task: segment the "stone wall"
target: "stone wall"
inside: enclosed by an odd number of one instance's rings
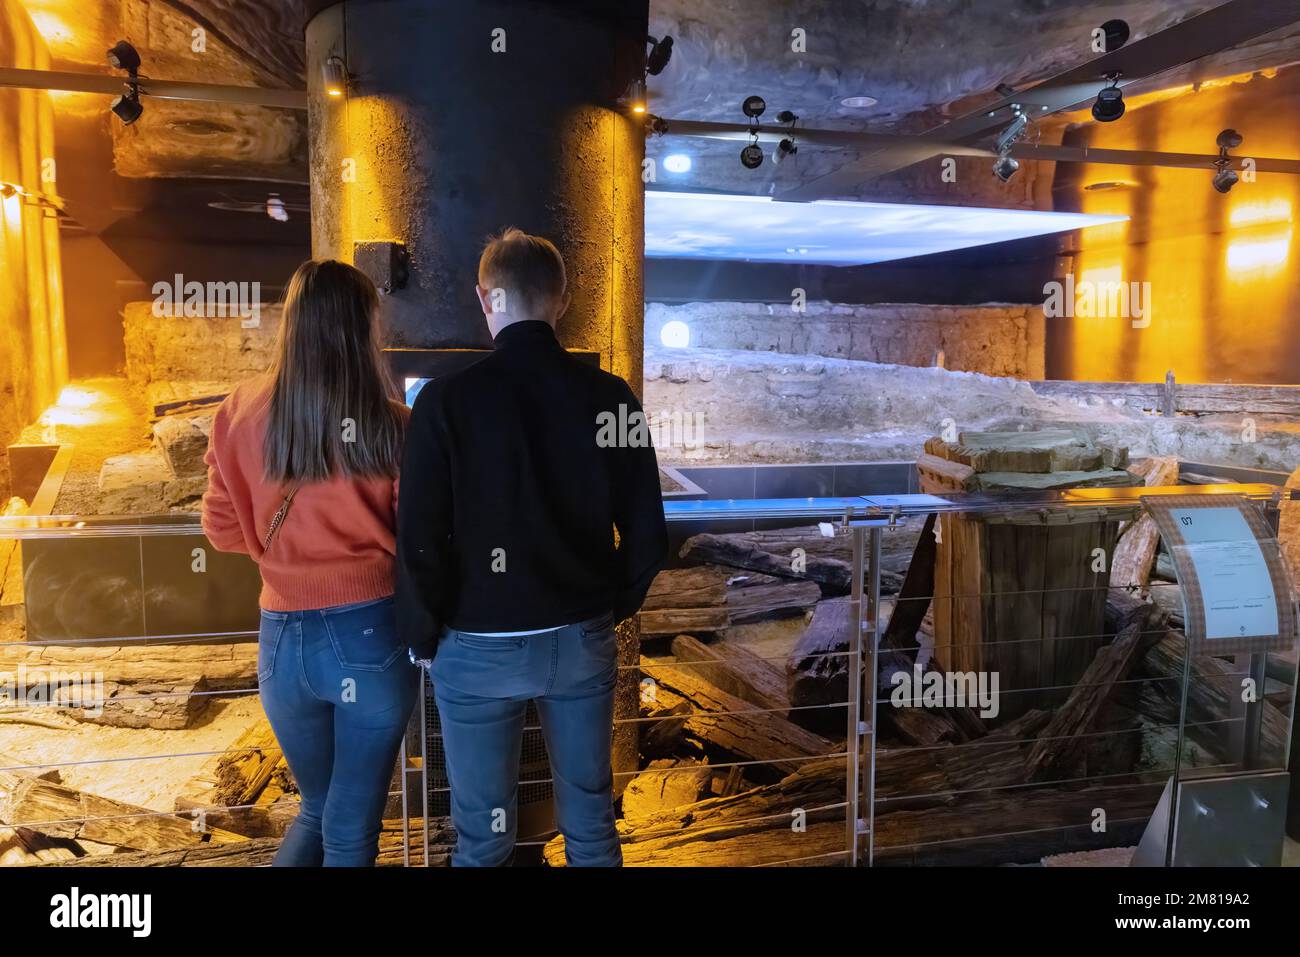
[[[708,349],[738,349],[921,366],[932,366],[942,349],[946,369],[1031,379],[1043,378],[1044,320],[1041,306],[994,303],[970,306],[903,304],[852,305],[809,301],[803,313],[793,312],[789,303],[697,302],[682,304],[646,303],[645,330],[647,344],[658,344],[664,323],[678,319],[690,328],[690,346]]]
[[[1147,414],[1099,396],[1089,400],[1059,399],[1037,394],[1030,383],[1015,378],[824,357],[738,350],[648,348],[645,357],[644,401],[661,464],[912,461],[920,455],[925,438],[949,431],[1016,430],[1066,425],[1083,427],[1097,443],[1128,446],[1133,456],[1175,455],[1184,460],[1291,472],[1300,462],[1300,436],[1286,416],[1256,416],[1254,437],[1246,441],[1241,415],[1163,416]]]
[[[124,336],[127,377],[133,390],[152,403],[224,391],[237,382],[266,371],[272,358],[281,312],[280,305],[262,305],[257,326],[248,327],[237,317],[159,317],[154,315],[152,302],[135,302],[127,305],[124,314]]]

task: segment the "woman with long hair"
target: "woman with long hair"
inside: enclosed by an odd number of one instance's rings
[[[301,793],[301,807],[274,860],[277,866],[372,866],[396,756],[418,689],[418,676],[399,641],[393,609],[396,487],[407,415],[380,353],[377,328],[378,295],[372,282],[352,266],[336,261],[311,261],[298,268],[287,289],[275,358],[269,373],[239,385],[221,405],[214,420],[207,456],[210,483],[203,500],[202,523],[209,540],[218,550],[246,552],[257,562],[263,579],[257,675],[262,703]]]

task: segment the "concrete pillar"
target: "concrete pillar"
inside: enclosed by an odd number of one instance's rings
[[[473,291],[481,247],[487,236],[510,224],[554,240],[566,260],[572,303],[557,330],[566,348],[598,353],[602,367],[624,378],[639,395],[642,387],[644,208],[641,173],[645,142],[642,124],[615,107],[616,101],[641,66],[647,32],[648,0],[341,0],[310,0],[312,15],[306,28],[313,256],[354,261],[357,243],[403,243],[410,257],[409,282],[384,298],[382,317],[389,346],[441,350],[488,348],[492,344]],[[634,621],[619,627],[620,672],[615,717],[632,720],[638,715],[638,638]],[[637,724],[624,722],[614,729],[614,770],[637,769]],[[323,63],[339,56],[350,75],[346,96],[331,97],[324,90]],[[615,778],[619,793],[629,778]]]
[[[310,140],[313,256],[353,260],[354,243],[372,241],[404,242],[411,260],[409,285],[386,298],[383,317],[391,345],[418,348],[488,348],[491,343],[473,294],[478,256],[486,236],[510,224],[554,239],[566,259],[573,302],[558,330],[566,348],[599,352],[602,364],[641,392],[644,133],[640,123],[614,107],[644,52],[649,0],[542,2],[535,0],[342,0],[317,0],[306,31]],[[351,76],[346,96],[330,97],[323,90],[322,64],[340,56]]]

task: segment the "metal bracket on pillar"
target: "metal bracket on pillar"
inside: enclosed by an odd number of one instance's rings
[[[409,277],[410,257],[405,245],[398,242],[370,241],[354,243],[353,264],[373,282],[380,293],[386,295],[406,287]]]

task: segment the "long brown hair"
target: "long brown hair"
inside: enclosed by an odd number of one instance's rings
[[[274,381],[264,445],[265,478],[273,483],[317,482],[340,474],[351,477],[396,476],[401,458],[403,420],[394,403],[400,397],[380,351],[377,328],[378,294],[371,280],[351,265],[332,260],[306,261],[294,273],[286,292],[276,355],[269,372]]]

